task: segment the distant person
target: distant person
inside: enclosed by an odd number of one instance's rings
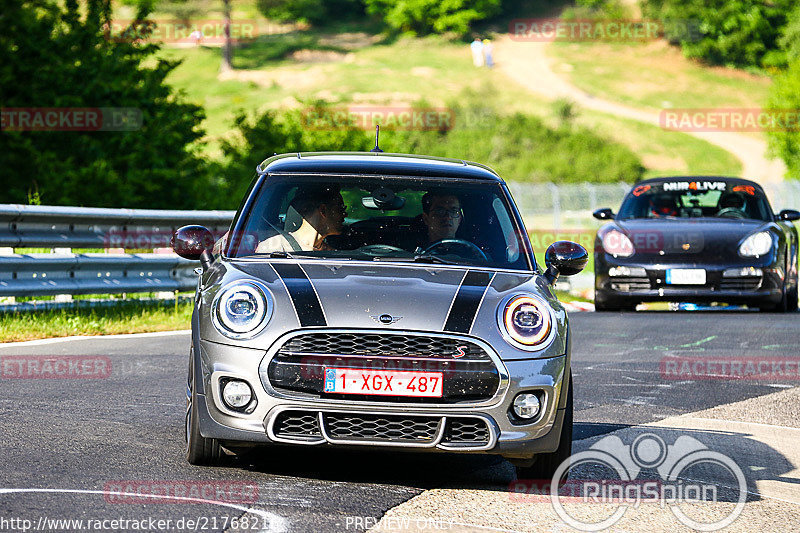
[[[493,47],[492,42],[488,39],[483,39],[483,52],[485,64],[488,68],[492,68],[494,66],[493,53]]]
[[[473,63],[475,67],[482,67],[484,64],[483,43],[479,37],[475,37],[474,41],[472,42],[470,46],[473,58]]]
[[[337,235],[343,233],[346,214],[346,206],[339,191],[333,188],[324,187],[298,190],[287,209],[284,233],[273,236],[260,243],[256,249],[256,253],[329,250],[332,248],[323,240],[330,235]]]
[[[199,46],[200,42],[202,39],[204,35],[203,34],[199,29],[195,29],[190,35],[190,37],[194,42],[196,46]]]

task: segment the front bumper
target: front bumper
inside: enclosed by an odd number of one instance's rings
[[[648,261],[634,261],[618,258],[603,253],[595,255],[595,287],[596,301],[607,304],[620,304],[656,301],[689,302],[696,303],[724,302],[732,304],[774,304],[781,301],[785,272],[771,263],[743,262],[733,264],[710,264],[701,262],[683,263]],[[704,269],[706,273],[706,283],[702,285],[673,285],[666,282],[666,273],[669,268],[690,269]],[[610,275],[610,270],[615,267],[624,267],[631,270],[632,275]],[[752,268],[760,271],[761,275],[732,275],[734,271]]]
[[[202,383],[196,398],[201,436],[220,440],[232,447],[256,443],[294,444],[298,445],[367,446],[435,451],[491,453],[513,458],[527,458],[535,454],[555,451],[558,446],[564,415],[565,399],[561,389],[569,375],[569,346],[566,354],[559,357],[499,362],[506,379],[492,400],[451,404],[410,404],[375,401],[353,401],[316,398],[290,397],[262,386],[259,365],[267,355],[266,351],[231,346],[198,339],[195,364],[199,371],[194,377]],[[219,381],[223,378],[243,379],[250,384],[257,402],[251,413],[231,411],[221,400]],[[514,397],[522,391],[539,393],[543,409],[531,423],[518,423],[509,412]],[[400,428],[428,428],[432,434],[414,439],[403,438],[387,439],[384,429],[391,423]],[[281,432],[276,424],[296,414],[309,424],[306,431]],[[355,426],[362,430],[365,423],[372,432],[356,434],[356,439],[341,432]],[[464,428],[481,438],[456,440],[453,435],[464,435]]]

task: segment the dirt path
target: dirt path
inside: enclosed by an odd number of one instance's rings
[[[567,98],[584,108],[659,126],[659,114],[646,111],[622,104],[598,98],[574,86],[556,74],[552,68],[553,60],[546,55],[546,48],[549,43],[512,41],[508,35],[498,38],[494,44],[495,55],[498,69],[528,89],[549,99]],[[765,141],[735,132],[686,132],[691,135],[715,145],[731,153],[741,161],[743,166],[742,176],[761,183],[772,183],[782,181],[786,168],[781,160],[770,160],[766,157],[767,145]]]

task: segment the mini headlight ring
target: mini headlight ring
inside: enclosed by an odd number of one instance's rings
[[[223,287],[216,296],[210,310],[212,322],[218,331],[227,337],[234,339],[245,339],[253,337],[262,331],[269,321],[273,310],[273,299],[271,293],[263,284],[253,280],[237,280]],[[248,318],[249,314],[253,318]]]

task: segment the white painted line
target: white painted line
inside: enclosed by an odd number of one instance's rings
[[[75,341],[98,339],[121,339],[138,338],[161,337],[190,334],[192,330],[176,330],[169,331],[142,333],[107,335],[79,336],[59,337],[26,341],[4,343],[0,343],[0,349],[10,347],[29,346],[44,345],[62,342]]]
[[[260,516],[268,523],[268,528],[259,530],[265,533],[282,533],[287,531],[287,521],[284,517],[265,511],[220,501],[198,498],[167,495],[144,494],[112,491],[73,489],[29,488],[0,488],[0,494],[29,493],[88,494],[86,495],[120,496],[126,497],[141,496],[150,499],[165,499],[173,501],[180,500],[189,503],[202,503],[221,506]]]

